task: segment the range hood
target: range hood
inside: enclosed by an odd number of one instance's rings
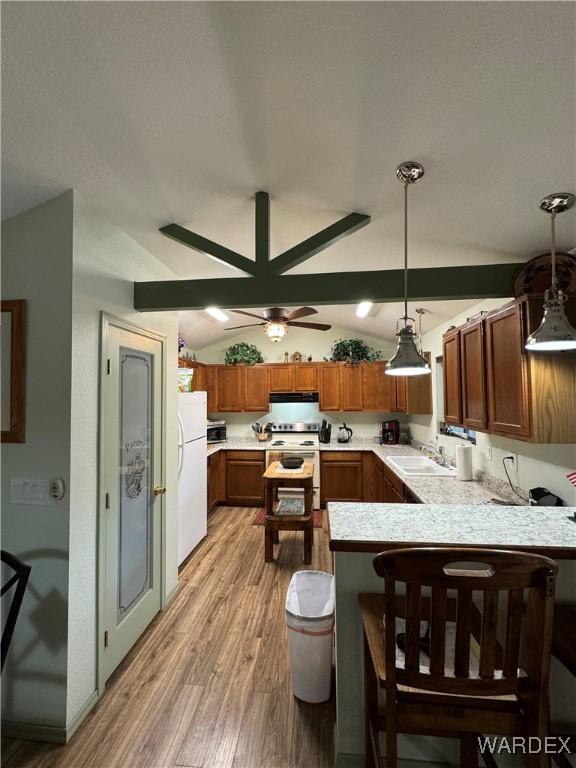
[[[271,404],[278,403],[317,403],[319,400],[318,392],[293,392],[279,393],[275,392],[269,394],[269,401]]]

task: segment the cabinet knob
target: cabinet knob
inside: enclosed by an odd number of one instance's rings
[[[154,486],[154,495],[157,496],[162,495],[166,493],[166,489],[165,485],[161,484],[158,484]]]

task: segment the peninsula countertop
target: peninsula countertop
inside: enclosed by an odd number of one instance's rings
[[[345,552],[377,552],[409,546],[437,546],[488,547],[518,549],[544,554],[557,559],[576,559],[576,507],[549,507],[435,504],[391,504],[330,502],[327,506],[330,532],[329,545],[331,550]]]

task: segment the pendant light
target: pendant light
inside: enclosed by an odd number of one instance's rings
[[[544,198],[540,203],[540,209],[550,215],[551,225],[551,264],[552,272],[551,287],[546,290],[544,300],[544,315],[540,325],[526,340],[525,348],[530,351],[563,351],[576,349],[576,330],[570,323],[565,313],[564,305],[569,297],[558,287],[556,271],[555,221],[556,215],[572,208],[576,199],[572,193],[554,193]]]
[[[385,373],[389,375],[400,376],[412,376],[430,374],[431,370],[426,358],[419,352],[416,343],[416,335],[413,327],[414,319],[408,316],[408,186],[418,182],[424,176],[424,168],[418,163],[411,161],[403,162],[397,169],[396,176],[404,184],[404,315],[399,322],[403,321],[404,325],[396,334],[399,339],[397,349],[391,360],[387,363]]]

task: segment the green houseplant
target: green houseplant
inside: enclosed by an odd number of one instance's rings
[[[350,339],[340,339],[335,341],[331,349],[330,360],[334,362],[345,362],[354,363],[367,362],[381,359],[381,351],[375,349],[362,340],[352,338]]]
[[[263,356],[257,346],[253,344],[249,344],[245,342],[240,342],[232,345],[225,350],[225,363],[231,365],[243,364],[252,365],[264,362]]]

